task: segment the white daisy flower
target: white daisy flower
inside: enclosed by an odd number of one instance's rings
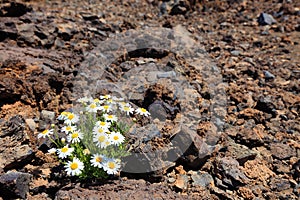
[[[71,132],[67,137],[68,142],[75,143],[80,142],[80,141],[83,137],[83,133],[79,131],[73,131],[75,132]]]
[[[125,111],[127,115],[133,114],[134,109],[128,104],[126,105],[121,107],[121,109],[124,113]]]
[[[101,111],[106,112],[104,113],[109,113],[107,112],[111,111],[112,107],[111,105],[104,105],[99,107]]]
[[[65,166],[67,174],[72,176],[79,175],[81,174],[83,169],[84,169],[84,166],[83,162],[81,162],[78,158],[74,157],[72,161],[68,161],[68,162]]]
[[[93,134],[95,135],[99,134],[103,134],[107,132],[108,130],[109,129],[105,129],[101,127],[95,126],[93,129]]]
[[[107,159],[104,155],[100,154],[96,154],[92,156],[91,161],[91,165],[95,167],[102,168],[103,166],[103,164],[106,160]]]
[[[94,112],[95,113],[100,109],[97,105],[96,103],[92,103],[90,104],[86,107],[86,111],[90,112]]]
[[[110,140],[109,142],[107,134],[104,133],[98,134],[94,136],[93,141],[97,144],[95,145],[101,148],[106,148],[109,144],[110,146]]]
[[[151,115],[150,114],[146,109],[142,108],[138,108],[137,110],[136,108],[136,113],[138,113],[138,114],[143,116],[143,115],[147,117]]]
[[[93,102],[93,101],[92,97],[83,97],[77,100],[77,101],[83,104],[87,104],[88,103]]]
[[[50,154],[52,154],[56,153],[57,149],[56,148],[52,148],[48,150],[49,155]]]
[[[106,103],[110,105],[112,104],[116,104],[116,102],[112,99],[108,99],[107,98]]]
[[[109,139],[112,144],[119,145],[124,142],[125,138],[120,132],[114,132],[112,131],[109,135]]]
[[[59,159],[60,158],[62,158],[62,159],[67,157],[71,155],[74,150],[74,148],[72,148],[67,145],[62,148],[60,149],[57,149]]]
[[[111,123],[106,121],[97,121],[96,124],[97,127],[105,129],[109,129],[111,125]]]
[[[117,174],[121,166],[120,161],[119,159],[107,159],[103,164],[103,168],[107,173],[108,174]]]
[[[94,101],[93,102],[97,104],[98,106],[98,104],[102,104],[104,101],[97,98],[96,98],[92,100]]]
[[[130,106],[130,104],[123,101],[119,102],[118,104],[120,108],[120,109],[125,106]]]
[[[37,137],[40,138],[45,138],[52,134],[53,134],[53,130],[45,129],[47,130],[45,130],[40,133],[39,133]]]
[[[62,127],[61,131],[67,134],[76,130],[76,126],[67,125],[67,126]]]
[[[115,122],[119,119],[114,115],[105,114],[103,115],[106,121]]]
[[[113,96],[112,95],[112,99],[117,102],[125,101],[124,100],[124,98],[120,98]]]
[[[74,124],[78,122],[79,120],[79,116],[73,113],[69,112],[67,115],[67,116],[64,122],[69,125],[72,124]]]
[[[101,94],[100,99],[107,99],[105,100],[110,99],[111,99],[111,95],[104,95],[102,96]]]
[[[65,112],[65,111],[61,113],[57,118],[59,120],[63,120],[67,119],[67,115],[71,112]]]

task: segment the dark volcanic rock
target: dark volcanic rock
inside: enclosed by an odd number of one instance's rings
[[[280,143],[270,144],[270,150],[274,158],[276,158],[282,160],[287,159],[291,157],[296,156],[296,152],[293,148],[286,144]]]
[[[235,187],[246,185],[249,181],[249,180],[241,170],[238,161],[232,158],[228,157],[224,157],[224,158],[217,159],[214,166],[214,174],[218,177],[220,177],[221,183],[218,184],[222,187],[237,188]]]
[[[0,8],[0,17],[19,17],[23,15],[32,10],[32,8],[27,6],[24,4],[15,2],[11,2],[11,3]]]
[[[23,117],[19,115],[17,115],[12,117],[1,126],[0,139],[1,137],[12,136],[18,140],[24,139],[24,132],[23,132],[25,128],[25,121]]]
[[[12,199],[19,198],[26,199],[27,194],[29,191],[29,184],[32,177],[32,175],[31,174],[18,172],[8,171],[8,172],[0,176],[0,191],[1,189],[0,197],[4,198],[5,199]]]
[[[242,167],[246,161],[255,159],[255,158],[257,154],[255,151],[249,149],[247,146],[238,144],[232,141],[230,141],[222,147],[226,149],[226,153],[225,154],[226,156],[230,156],[236,159]]]
[[[176,15],[180,14],[184,15],[189,9],[189,6],[188,6],[186,1],[179,1],[179,3],[175,4],[172,8],[170,12],[170,15]]]
[[[57,192],[55,196],[55,200],[72,199],[76,200],[87,199],[118,199],[122,199],[123,197],[127,197],[130,199],[188,199],[188,197],[183,195],[178,194],[173,192],[168,186],[160,184],[150,184],[143,180],[128,180],[123,180],[117,181],[112,181],[102,185],[98,186],[91,187],[88,189],[77,187],[74,188],[70,187],[66,187],[61,189]]]
[[[265,70],[263,71],[264,73],[265,79],[270,80],[271,79],[275,79],[275,76],[270,72]]]
[[[210,186],[214,185],[214,181],[212,176],[208,173],[206,172],[202,172],[198,171],[200,172],[195,173],[194,172],[191,176],[193,183],[191,183],[195,186],[207,187]]]
[[[4,170],[8,170],[17,167],[21,167],[31,160],[33,155],[33,150],[26,142],[27,136],[24,132],[25,128],[25,121],[22,116],[18,116],[11,117],[8,121],[3,124],[1,124],[0,135],[0,174]]]
[[[257,20],[260,25],[270,25],[274,23],[276,23],[276,21],[273,17],[272,15],[265,13],[261,13]]]

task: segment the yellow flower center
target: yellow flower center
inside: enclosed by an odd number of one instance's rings
[[[73,134],[71,135],[73,139],[76,138],[78,138],[79,134],[77,132],[73,132],[75,133],[71,133]]]
[[[99,103],[101,101],[97,98],[95,99],[94,100],[95,103]]]
[[[43,131],[42,134],[45,135],[49,132],[48,131],[47,129]]]
[[[61,152],[66,153],[68,151],[68,147],[63,147],[61,150]]]
[[[118,136],[114,136],[113,139],[117,141],[119,138]]]
[[[110,169],[114,169],[115,167],[115,163],[113,162],[108,162],[108,166]]]
[[[102,107],[106,110],[110,109],[109,108],[109,105],[105,105]]]
[[[96,104],[91,104],[90,107],[91,108],[93,109],[96,108]]]
[[[101,127],[102,126],[105,126],[106,124],[106,122],[100,122]]]
[[[99,128],[98,131],[99,133],[103,133],[105,131],[101,128]]]
[[[68,115],[68,119],[71,120],[75,117],[74,114],[71,113]]]
[[[67,131],[71,131],[73,129],[69,126],[67,127],[66,128]]]
[[[139,109],[142,111],[140,112],[146,113],[147,111],[147,110],[143,108]]]
[[[109,115],[106,117],[112,119],[114,116],[113,115]]]
[[[70,167],[72,170],[76,170],[78,168],[78,164],[74,162],[70,165]]]
[[[131,110],[130,109],[129,107],[125,106],[124,105],[124,110],[127,111]]]
[[[103,136],[99,136],[98,139],[99,142],[104,142],[106,138],[106,137],[102,135]]]
[[[96,162],[102,162],[103,159],[101,157],[97,157],[95,158]]]

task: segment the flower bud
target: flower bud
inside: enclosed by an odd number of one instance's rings
[[[83,152],[84,155],[89,155],[90,153],[89,149],[84,149]]]

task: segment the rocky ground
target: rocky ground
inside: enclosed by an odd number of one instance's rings
[[[2,0],[0,6],[0,125],[0,199],[204,199],[298,199],[300,195],[300,98],[299,94],[300,78],[300,3],[295,0],[227,0],[179,1],[136,0],[120,1],[70,1],[45,1],[41,0],[11,1]],[[146,107],[152,114],[152,121],[130,136],[132,149],[139,151],[154,173],[130,173],[139,169],[128,165],[120,176],[104,181],[94,180],[89,183],[83,183],[61,176],[59,163],[47,153],[48,143],[37,139],[37,134],[53,122],[60,112],[70,108],[76,99],[87,91],[97,94],[110,91],[117,93],[127,93],[129,100],[136,105]],[[172,144],[159,153],[147,154],[148,149],[162,150],[168,143]],[[137,162],[139,167],[144,164],[137,158],[129,158]],[[163,167],[156,170],[157,163]],[[163,50],[157,47],[170,47]]]

